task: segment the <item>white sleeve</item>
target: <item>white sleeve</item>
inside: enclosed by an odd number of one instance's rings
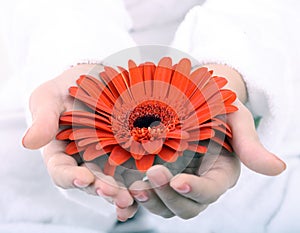
[[[9,52],[13,66],[16,71],[11,90],[18,90],[17,87],[25,87],[24,93],[26,102],[32,90],[40,84],[55,77],[60,74],[71,65],[83,60],[100,60],[113,53],[118,51],[135,45],[128,33],[131,23],[130,19],[121,0],[71,0],[66,0],[62,1],[56,0],[49,0],[33,1],[18,1],[12,15],[6,19],[8,24],[7,31],[6,44],[9,45]],[[63,193],[74,201],[88,207],[92,210],[107,216],[115,212],[115,207],[99,197],[89,196],[83,192],[76,190],[67,190]]]
[[[211,0],[201,6],[197,6],[190,11],[178,29],[172,46],[188,53],[203,63],[220,63],[229,65],[239,71],[245,80],[248,92],[250,108],[254,115],[263,117],[257,130],[264,145],[272,151],[282,156],[296,156],[298,152],[298,140],[300,136],[300,130],[293,130],[300,127],[300,123],[296,116],[300,113],[299,103],[300,97],[300,84],[296,69],[298,68],[299,56],[299,47],[297,47],[299,36],[294,29],[299,27],[299,18],[295,14],[300,11],[299,4],[289,4],[287,2],[263,0],[245,1],[229,0],[225,1]],[[288,142],[288,147],[284,146],[283,142]]]
[[[113,1],[107,0],[67,0],[63,1],[55,0],[46,0],[36,1],[33,0],[29,1],[19,1],[13,15],[8,41],[10,45],[14,69],[20,71],[23,83],[27,88],[29,92],[40,83],[53,78],[70,66],[84,60],[100,60],[113,53],[118,51],[135,45],[128,32],[131,26],[131,21],[122,0],[117,0]]]

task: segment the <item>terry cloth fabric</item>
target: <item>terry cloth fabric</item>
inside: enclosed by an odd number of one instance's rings
[[[299,148],[300,128],[299,118],[300,108],[299,103],[300,99],[298,69],[300,60],[298,43],[299,39],[299,32],[294,29],[299,27],[299,17],[295,14],[300,11],[299,4],[294,1],[226,1],[213,0],[194,8],[189,12],[177,32],[172,46],[190,54],[203,63],[220,63],[229,65],[241,73],[246,83],[249,96],[249,106],[254,115],[262,116],[258,131],[261,141],[271,151],[277,154],[286,161],[288,168],[283,174],[277,177],[267,177],[257,174],[243,167],[240,179],[236,187],[229,191],[196,218],[190,220],[170,219],[164,224],[157,225],[162,232],[167,232],[172,226],[176,225],[176,229],[172,228],[172,232],[204,232],[253,232],[257,233],[270,232],[299,232],[300,228],[298,217],[300,210],[300,189],[296,182],[300,177],[300,152]],[[153,224],[160,219],[153,218]]]
[[[85,59],[100,60],[117,51],[135,45],[128,33],[132,23],[121,0],[112,1],[108,0],[68,1],[49,0],[33,1],[17,1],[5,19],[7,28],[5,36],[6,43],[11,60],[13,74],[2,80],[1,88],[0,119],[1,129],[0,133],[1,147],[0,154],[1,158],[0,171],[1,189],[0,202],[0,232],[73,232],[76,227],[81,232],[106,231],[116,222],[115,207],[99,197],[89,195],[79,190],[70,190],[67,198],[53,185],[47,172],[39,151],[32,152],[24,149],[21,145],[22,133],[26,131],[25,112],[24,106],[28,107],[27,101],[32,90],[40,84],[57,76],[70,66]],[[27,228],[22,231],[21,228]]]

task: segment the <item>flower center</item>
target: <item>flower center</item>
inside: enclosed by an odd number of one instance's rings
[[[150,140],[154,140],[157,138],[162,137],[168,132],[174,130],[179,123],[178,117],[175,111],[171,107],[164,103],[159,101],[151,100],[150,101],[146,101],[140,104],[134,108],[129,117],[129,125],[130,133],[134,140],[139,141]]]
[[[139,117],[133,122],[133,126],[139,128],[145,128],[157,126],[161,123],[161,119],[156,115],[147,115]]]

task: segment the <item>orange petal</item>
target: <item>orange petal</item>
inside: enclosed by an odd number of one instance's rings
[[[224,87],[228,82],[228,80],[226,78],[217,76],[213,76],[212,78],[219,88],[220,89]]]
[[[84,92],[75,87],[71,87],[69,90],[70,95],[75,98],[86,104],[86,105],[92,109],[103,113],[110,114],[112,113],[112,108],[109,107],[103,103],[103,102],[89,96]]]
[[[215,83],[211,82],[208,83],[206,87],[201,90],[201,93],[197,92],[190,98],[190,100],[195,108],[195,110],[196,110],[204,104],[209,101],[210,101],[210,103],[217,101],[218,103],[223,102],[220,93],[220,89],[217,87]],[[214,99],[211,98],[214,97]]]
[[[165,145],[173,149],[174,150],[179,151],[183,151],[187,149],[188,145],[187,141],[185,140],[171,139],[164,141],[164,145]]]
[[[189,77],[191,69],[191,63],[189,59],[185,58],[182,58],[176,66],[176,68],[172,77],[172,86],[179,88],[179,90],[183,93],[185,93],[189,84],[191,83],[189,79]]]
[[[80,128],[82,129],[77,129],[73,131],[70,135],[69,139],[72,140],[78,140],[86,138],[92,138],[90,137],[99,138],[101,140],[103,138],[112,138],[115,136],[111,133],[109,133],[101,131],[95,129],[85,128]]]
[[[232,148],[228,143],[221,139],[217,137],[215,137],[211,138],[211,139],[223,147],[230,152],[234,151],[232,149]]]
[[[194,109],[198,109],[203,103],[205,103],[206,100],[204,95],[203,95],[201,91],[196,89],[194,93],[189,97],[189,102],[193,105]]]
[[[66,147],[65,150],[66,154],[71,155],[78,153],[84,150],[87,147],[82,147],[78,145],[75,145],[77,144],[73,141],[74,142],[70,142]]]
[[[105,84],[98,79],[92,76],[88,75],[84,75],[85,79],[85,80],[89,80],[89,81],[94,83],[95,86],[97,86],[97,88],[101,94],[102,95],[104,94],[106,97],[110,102],[110,103],[114,103],[116,101],[115,97],[111,94],[110,90],[107,88]],[[77,83],[79,82],[80,84],[80,81],[77,81]],[[99,98],[99,95],[98,96]]]
[[[153,79],[156,68],[155,64],[154,64],[150,62],[146,62],[144,65],[143,70],[144,75],[144,79],[145,85],[144,83],[145,89],[145,93],[147,97],[149,97],[153,95]]]
[[[96,148],[98,150],[100,150],[106,147],[107,146],[113,145],[117,145],[118,143],[114,137],[113,139],[100,141],[97,143]]]
[[[123,101],[127,102],[130,101],[131,97],[130,97],[128,92],[124,92],[128,89],[128,84],[121,73],[119,73],[111,67],[105,67],[105,70],[108,75],[111,76],[111,79],[114,86],[118,93],[118,95],[122,97]]]
[[[235,106],[231,105],[230,106],[226,106],[226,113],[225,111],[226,114],[231,113],[232,113],[238,110],[239,109]]]
[[[169,147],[163,147],[161,151],[158,154],[158,156],[162,159],[167,162],[175,162],[177,159],[179,155],[179,153],[178,152],[174,150]]]
[[[97,120],[100,121],[108,123],[106,124],[111,124],[111,121],[105,117],[98,114],[93,113],[85,111],[74,110],[72,111],[65,112],[61,115],[64,116],[81,117],[89,118],[93,120]]]
[[[66,129],[61,131],[56,135],[56,139],[59,140],[68,140],[70,135],[73,131],[73,130],[71,127],[70,129]]]
[[[127,70],[120,66],[118,66],[118,70],[119,69],[121,73],[120,73],[122,76],[124,80],[125,85],[126,83],[127,90],[130,86],[129,72]]]
[[[232,138],[232,133],[226,130],[226,128],[219,126],[214,126],[213,129],[223,133],[224,134],[230,138]]]
[[[153,94],[156,98],[157,97],[165,98],[167,94],[168,90],[165,86],[164,84],[170,84],[171,82],[172,75],[174,71],[172,68],[172,59],[169,57],[163,57],[159,62],[157,67],[155,71],[154,77],[153,88]]]
[[[130,84],[131,94],[135,100],[137,100],[145,96],[145,90],[143,80],[143,66],[141,66],[137,67],[135,63],[131,60],[128,61],[129,72]],[[140,85],[137,85],[138,84]]]
[[[191,74],[191,79],[192,83],[196,85],[196,89],[190,89],[195,87],[189,86],[187,92],[187,96],[190,100],[190,101],[195,107],[196,108],[200,106],[205,102],[208,97],[205,93],[207,86],[211,81],[212,83],[211,71],[207,71],[207,68],[201,67],[203,68],[198,69]],[[211,92],[212,91],[206,91],[212,95],[215,91]],[[215,88],[216,92],[219,88]],[[214,86],[217,87],[217,85]]]
[[[97,84],[90,79],[89,79],[87,75],[81,75],[79,79],[76,80],[77,85],[85,91],[88,95],[97,99],[100,95],[101,94],[101,90]]]
[[[103,173],[110,176],[114,176],[116,168],[117,167],[113,165],[109,165],[111,164],[107,161],[105,164],[103,172],[105,172]]]
[[[199,141],[208,139],[214,137],[215,133],[211,128],[202,128],[199,130],[189,131],[189,133],[190,137],[186,140],[189,141]]]
[[[173,130],[175,131],[171,131],[167,132],[166,137],[166,138],[181,139],[185,139],[189,138],[189,134],[185,131],[179,130]]]
[[[226,113],[224,107],[223,103],[219,103],[212,105],[208,106],[208,104],[206,104],[202,106],[196,112],[198,123],[199,124],[201,124],[205,122],[218,115]],[[189,119],[185,120],[188,121]]]
[[[220,125],[220,123],[218,122],[212,121],[210,122],[205,123],[198,125],[200,124],[192,124],[195,122],[187,122],[187,123],[183,125],[182,129],[184,129],[186,131],[198,130],[202,128],[212,128],[212,127]],[[191,124],[186,124],[189,123]]]
[[[237,97],[235,93],[230,90],[229,90],[224,89],[220,91],[221,94],[224,102],[226,105],[230,105],[231,104],[235,101]]]
[[[224,126],[227,130],[227,131],[231,132],[231,129],[227,123],[221,119],[217,118],[214,118],[212,119],[213,121],[218,123],[218,125],[220,125]]]
[[[199,124],[192,124],[192,121],[188,126],[187,124],[183,126],[183,129],[189,132],[192,131],[197,130],[201,130],[205,128],[209,128],[212,129],[217,130],[225,134],[230,137],[232,137],[232,135],[230,127],[224,122],[218,119],[218,121],[214,120],[218,118],[214,118],[213,121],[198,125]]]
[[[108,74],[105,70],[101,72],[99,73],[101,74],[99,74],[101,78],[104,82],[107,85],[108,89],[112,95],[115,100],[118,99],[119,95],[119,93],[114,85],[112,81],[113,76],[109,76],[109,72]]]
[[[138,170],[144,172],[146,171],[153,165],[154,161],[155,155],[149,154],[148,155],[144,155],[140,160],[135,160],[135,163]]]
[[[100,97],[98,97],[98,99],[100,98],[107,106],[112,106],[109,104],[112,104],[113,105],[116,100],[116,99],[113,95],[110,90],[105,84],[105,83],[91,76],[87,76],[86,78],[90,80],[96,84],[97,85],[99,90],[101,90],[101,94]]]
[[[209,81],[210,77],[211,76],[206,67],[201,67],[192,72],[190,76],[190,80],[192,81],[191,85],[192,84],[196,85],[197,89],[199,90],[203,89],[202,88],[203,83],[205,83]],[[193,90],[194,91],[191,87],[192,86],[188,86],[186,94],[189,99],[193,94]],[[202,86],[201,84],[202,82]]]
[[[157,139],[153,141],[147,141],[142,143],[143,148],[150,154],[155,154],[159,153],[162,148],[163,144],[163,139]]]
[[[225,102],[228,101],[233,101],[228,104],[231,104],[235,99],[235,95],[232,91],[228,90],[218,90],[212,95],[206,96],[206,101],[208,105],[221,104],[222,102],[224,106],[226,105]]]
[[[119,146],[115,146],[112,151],[109,157],[109,161],[110,165],[115,166],[120,165],[124,163],[131,158],[131,153]]]
[[[86,161],[90,161],[107,154],[113,150],[114,146],[106,147],[105,149],[101,150],[97,150],[96,148],[96,144],[95,144],[88,146],[88,148],[84,151],[83,155],[83,159]]]
[[[94,143],[98,143],[100,140],[99,138],[95,137],[91,138],[86,138],[81,140],[77,142],[78,146],[83,147]]]
[[[137,67],[136,63],[134,61],[130,60],[129,59],[128,63],[130,83],[130,86],[134,86],[134,85],[143,81],[143,72],[140,71],[142,71],[140,67]]]
[[[130,149],[129,147],[130,151],[130,152],[133,158],[137,160],[141,159],[146,153],[143,147],[142,148],[142,144],[134,140],[131,141],[131,142]]]
[[[203,154],[207,152],[207,147],[201,145],[195,144],[189,144],[188,150]]]
[[[61,115],[60,120],[66,124],[74,126],[85,126],[101,130],[106,132],[106,134],[110,132],[112,132],[111,127],[112,126],[108,125],[105,123],[90,119],[91,118],[78,117],[66,116],[62,116]]]

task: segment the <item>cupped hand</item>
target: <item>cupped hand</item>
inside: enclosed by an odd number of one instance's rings
[[[132,216],[135,212],[137,208],[136,204],[126,188],[114,179],[113,177],[104,175],[100,169],[97,172],[97,177],[86,164],[79,166],[76,160],[71,156],[64,153],[66,144],[62,141],[57,141],[55,137],[59,130],[59,118],[62,112],[73,110],[74,106],[74,100],[69,95],[68,91],[69,87],[75,85],[76,79],[83,74],[87,74],[92,71],[97,71],[103,68],[99,65],[94,65],[87,64],[76,66],[66,71],[58,77],[43,84],[34,91],[30,98],[30,110],[32,114],[32,123],[30,127],[23,138],[23,146],[29,149],[36,149],[43,148],[43,157],[50,176],[56,185],[65,189],[73,188],[77,188],[91,194],[102,196],[111,202],[115,203],[118,213],[122,221],[122,213],[126,211],[126,216]]]
[[[200,167],[195,167],[193,174],[181,173],[175,176],[165,167],[160,165],[154,166],[147,171],[148,181],[137,181],[131,185],[130,190],[136,201],[154,214],[167,218],[176,216],[187,219],[197,216],[201,212],[210,204],[214,202],[224,193],[236,184],[240,173],[240,161],[253,171],[270,176],[277,175],[284,171],[286,167],[285,163],[276,156],[264,148],[260,142],[255,129],[254,121],[250,112],[242,103],[237,100],[238,111],[228,115],[228,123],[232,130],[233,137],[231,143],[235,154],[212,147],[210,147],[211,150],[207,156],[213,155],[218,156],[213,165],[208,171],[203,173],[203,168],[204,164],[199,163]]]

